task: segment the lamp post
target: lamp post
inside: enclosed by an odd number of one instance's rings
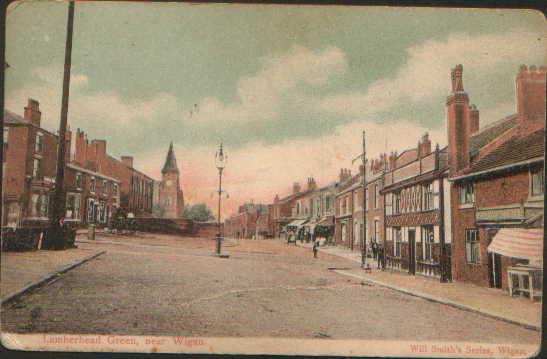
[[[221,205],[222,191],[223,193],[222,186],[222,174],[227,162],[227,156],[223,148],[222,142],[221,142],[218,150],[215,155],[215,164],[219,172],[219,177],[218,200],[218,232],[216,238],[216,255],[221,256],[221,242],[223,238],[222,232],[221,217]]]
[[[364,270],[366,267],[366,259],[367,255],[366,244],[366,229],[367,225],[366,210],[366,174],[366,166],[367,162],[366,155],[366,133],[364,130],[362,133],[362,154],[353,159],[352,163],[359,159],[363,160],[362,161],[363,173],[362,177],[363,199],[363,206],[362,210],[363,214],[362,221],[363,219],[363,228],[361,244],[361,266]]]

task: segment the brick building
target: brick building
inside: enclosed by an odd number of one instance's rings
[[[341,246],[353,249],[355,245],[354,239],[358,237],[353,235],[353,221],[354,203],[358,206],[357,202],[362,203],[362,202],[355,199],[354,191],[358,191],[359,187],[362,187],[362,183],[359,175],[352,176],[350,170],[344,168],[340,170],[336,194],[335,197],[335,244]]]
[[[313,237],[323,238],[325,240],[334,241],[334,221],[335,207],[336,183],[332,183],[328,185],[311,191],[309,198],[310,206],[310,211],[308,216],[308,220],[304,226],[309,230]],[[313,184],[315,187],[315,182],[312,178]]]
[[[271,204],[270,226],[272,234],[275,238],[279,238],[285,231],[287,225],[293,223],[294,226],[298,223],[299,226],[305,223],[307,218],[306,209],[309,214],[310,208],[309,200],[303,200],[304,197],[310,195],[310,183],[308,183],[308,188],[303,192],[299,183],[295,182],[293,185],[293,192],[288,196],[281,198],[277,195],[275,196],[272,206]],[[314,190],[313,184],[312,187]]]
[[[269,220],[270,216],[269,211],[269,206],[262,204],[247,203],[239,206],[238,213],[231,216],[225,220],[225,234],[230,237],[237,238],[251,239],[252,238],[264,233],[270,233],[270,224]]]
[[[130,213],[137,217],[147,217],[152,215],[153,199],[153,192],[154,180],[145,174],[133,167],[133,157],[129,156],[122,156],[120,161],[107,153],[107,144],[105,140],[94,140],[88,141],[86,133],[78,129],[75,138],[75,151],[74,158],[72,162],[76,165],[96,172],[103,173],[120,181],[120,206],[125,212]]]
[[[452,227],[452,271],[455,280],[468,281],[483,286],[507,289],[507,268],[517,263],[542,267],[543,230],[544,196],[545,179],[544,174],[545,109],[546,73],[545,67],[521,67],[516,78],[516,94],[517,112],[479,129],[479,112],[475,106],[470,104],[469,97],[463,86],[463,67],[459,65],[452,70],[452,93],[447,97],[448,157],[450,166]]]
[[[180,174],[173,148],[173,144],[171,142],[166,158],[165,163],[162,169],[162,179],[159,185],[158,192],[158,203],[163,212],[161,217],[170,218],[182,218],[184,215],[184,198],[182,189],[180,187]]]
[[[385,239],[386,265],[391,268],[406,271],[410,274],[420,274],[441,278],[441,270],[445,271],[447,280],[450,276],[447,260],[450,254],[451,233],[450,228],[450,212],[445,209],[450,207],[449,185],[447,179],[448,173],[447,150],[437,148],[431,152],[431,143],[426,133],[418,143],[417,147],[405,151],[399,155],[392,153],[389,158],[389,170],[385,173],[383,190],[385,214]]]
[[[359,174],[352,176],[350,170],[342,169],[340,173],[336,199],[336,228],[335,232],[336,244],[358,251],[362,251],[363,239],[366,239],[368,254],[371,254],[371,247],[373,242],[380,244],[384,242],[384,207],[382,191],[384,184],[384,173],[387,167],[386,154],[381,154],[379,158],[367,161],[366,172],[366,202],[363,197],[363,165],[359,169]],[[362,225],[365,218],[366,228]],[[363,203],[366,207],[363,214]]]
[[[3,176],[2,180],[3,192],[3,211],[2,226],[16,227],[23,226],[42,226],[47,224],[51,210],[50,200],[55,184],[58,136],[40,127],[41,115],[38,101],[30,99],[22,117],[9,111],[4,111],[4,120]],[[64,181],[66,192],[66,221],[78,224],[92,223],[107,225],[112,213],[120,204],[120,180],[102,172],[82,167],[71,160],[71,133],[69,129],[66,136],[67,162]]]

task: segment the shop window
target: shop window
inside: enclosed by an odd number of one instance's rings
[[[480,263],[480,252],[479,233],[478,229],[465,229],[466,253],[466,261],[469,263]]]
[[[80,189],[83,187],[83,177],[81,173],[77,173],[76,176],[76,187]]]
[[[80,196],[75,194],[68,194],[67,196],[66,211],[66,219],[71,220],[80,220]]]
[[[544,174],[544,168],[542,167],[537,167],[539,168],[532,169],[531,172],[531,195],[534,196],[543,196],[544,194],[545,183]]]
[[[49,195],[46,193],[33,193],[31,196],[31,217],[48,217],[49,201]]]
[[[423,246],[423,256],[424,260],[429,261],[433,261],[434,259],[434,233],[433,226],[427,225],[429,226],[422,226],[421,230]]]

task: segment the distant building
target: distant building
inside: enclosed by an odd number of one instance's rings
[[[463,87],[463,67],[459,65],[452,70],[452,92],[447,99],[448,155],[451,186],[452,240],[452,271],[455,280],[468,281],[482,286],[508,289],[507,269],[516,264],[542,268],[543,245],[544,237],[543,229],[545,178],[544,158],[546,89],[546,67],[522,66],[516,77],[516,94],[517,112],[488,125],[483,128],[479,128],[479,112],[475,106],[470,104],[469,98]]]
[[[162,179],[158,191],[159,205],[163,213],[163,217],[168,218],[180,218],[184,216],[184,198],[182,189],[180,187],[180,174],[172,144],[171,142],[164,165],[162,169]]]
[[[225,235],[235,238],[240,238],[249,239],[265,233],[270,234],[269,219],[270,215],[269,210],[269,206],[262,204],[246,203],[240,206],[239,205],[238,213],[233,215],[226,219],[224,225],[225,231]]]

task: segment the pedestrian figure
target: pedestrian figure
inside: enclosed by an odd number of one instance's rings
[[[373,257],[375,259],[377,259],[377,256],[378,246],[376,242],[377,241],[373,241],[372,243],[372,247]]]
[[[317,258],[317,254],[318,250],[319,242],[318,240],[314,240],[313,245],[313,252],[314,258]]]

